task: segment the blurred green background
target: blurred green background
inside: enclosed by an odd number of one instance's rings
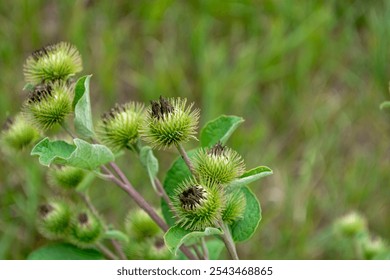
[[[340,0],[317,1],[269,0],[128,1],[124,0],[106,1],[0,1],[0,122],[4,122],[7,116],[17,113],[26,95],[23,91],[23,63],[31,51],[50,43],[69,41],[79,49],[83,57],[84,74],[92,74],[92,98],[96,118],[116,103],[131,100],[148,102],[162,95],[185,97],[200,107],[202,124],[222,114],[241,115],[246,121],[227,143],[242,154],[248,168],[266,164],[274,170],[273,175],[251,185],[262,205],[263,219],[253,239],[237,246],[242,259],[334,259],[353,258],[353,254],[339,248],[328,233],[333,220],[355,209],[367,217],[370,231],[390,241],[390,147],[390,114],[379,110],[379,104],[388,98],[388,82],[390,78],[390,1]],[[10,155],[0,154],[0,259],[23,259],[31,251],[47,242],[34,229],[36,206],[48,195],[55,193],[46,183],[46,169],[26,152]],[[94,201],[107,220],[120,227],[126,214],[135,204],[111,183],[95,180],[91,192]],[[120,159],[134,185],[155,205],[159,204],[139,163],[128,155]],[[160,162],[160,180],[177,155],[174,150],[157,152]],[[197,143],[190,143],[185,146],[190,148]]]

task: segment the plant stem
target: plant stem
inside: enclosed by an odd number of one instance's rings
[[[208,248],[207,249],[205,238],[202,238],[201,241],[202,248],[204,257],[207,261],[209,259],[209,255]]]
[[[224,233],[222,236],[222,238],[228,251],[230,255],[233,260],[239,260],[234,242],[231,235],[229,227],[225,223],[221,221],[220,224],[220,226]]]
[[[112,260],[116,260],[118,259],[116,255],[113,253],[106,247],[103,244],[99,243],[96,245],[99,250],[108,258]]]
[[[191,172],[195,177],[195,175],[196,173],[193,165],[192,164],[191,160],[189,159],[188,155],[183,147],[179,142],[177,145],[176,143],[176,148],[177,148],[181,156]]]
[[[165,232],[169,229],[168,225],[164,222],[156,212],[134,188],[119,167],[113,162],[111,162],[110,165],[118,175],[120,179],[117,178],[106,166],[102,166],[103,170],[106,172],[109,177],[108,178],[115,183],[120,187],[126,192],[127,192],[132,199],[136,202],[139,207],[145,211],[164,232]],[[180,248],[185,255],[190,259],[194,260],[196,257],[186,247],[182,246]]]
[[[79,193],[79,195],[80,195],[87,206],[96,217],[99,217],[99,214],[97,210],[92,203],[87,193]],[[126,260],[127,258],[123,251],[121,246],[120,245],[116,240],[112,239],[111,238],[111,242],[117,253],[122,260]],[[106,232],[108,229],[107,225],[103,222],[103,227]]]

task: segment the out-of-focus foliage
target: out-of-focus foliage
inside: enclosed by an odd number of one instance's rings
[[[325,1],[262,0],[134,1],[121,0],[115,1],[73,0],[67,1],[17,0],[0,2],[0,122],[17,112],[26,97],[23,87],[23,63],[31,51],[50,43],[67,41],[75,45],[83,56],[84,74],[94,74],[91,84],[91,97],[95,117],[112,107],[116,102],[137,101],[148,102],[162,95],[185,97],[202,109],[202,123],[223,114],[243,116],[246,121],[228,143],[244,156],[248,169],[260,163],[271,167],[275,174],[251,185],[259,198],[264,212],[261,226],[251,240],[238,246],[239,255],[244,259],[307,259],[316,258],[335,259],[350,258],[350,252],[333,249],[331,235],[326,233],[335,219],[352,210],[364,213],[371,231],[390,241],[390,225],[387,220],[390,209],[390,120],[389,113],[378,109],[378,105],[388,98],[388,81],[390,77],[390,1],[337,0]],[[37,233],[34,224],[37,206],[44,195],[54,192],[47,184],[46,169],[29,156],[29,151],[11,154],[3,151],[0,158],[0,259],[20,259],[45,242]],[[119,226],[132,204],[119,189],[109,183],[95,180],[90,190],[92,198],[107,221]],[[123,158],[127,173],[139,191],[155,204],[159,204],[140,164]],[[157,152],[160,163],[160,174],[164,174],[177,154],[173,152]]]

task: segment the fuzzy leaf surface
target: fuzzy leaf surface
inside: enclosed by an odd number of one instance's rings
[[[260,178],[273,174],[273,171],[269,168],[265,166],[260,166],[247,171],[243,174],[243,175],[229,183],[228,188],[232,187],[243,186],[253,182],[260,179]]]
[[[181,245],[186,244],[192,244],[196,242],[200,238],[213,235],[220,235],[224,233],[221,230],[216,228],[208,227],[203,231],[190,231],[182,228],[178,226],[173,226],[165,233],[164,238],[165,243],[170,252],[177,256],[177,252]]]
[[[44,138],[32,149],[31,155],[39,155],[39,161],[42,165],[49,166],[53,163],[63,164],[88,170],[95,170],[100,166],[114,160],[114,155],[106,146],[98,144],[92,144],[80,139],[73,139],[74,145],[68,143],[60,140],[50,141],[49,138]]]
[[[237,128],[240,124],[244,122],[243,118],[235,116],[223,115],[207,123],[203,128],[200,133],[200,143],[202,147],[210,147],[214,145],[220,140],[224,145],[232,134]]]
[[[261,207],[259,201],[253,193],[248,187],[244,186],[239,190],[245,195],[246,201],[246,207],[244,212],[243,219],[236,222],[231,225],[231,229],[233,240],[236,242],[241,242],[247,240],[252,237],[256,230],[262,218],[261,213]]]
[[[77,81],[75,88],[75,94],[73,102],[74,114],[74,123],[75,129],[78,134],[83,137],[90,138],[95,135],[93,125],[91,106],[90,97],[90,91],[89,87],[91,75],[86,76],[82,77]]]
[[[156,192],[157,190],[155,183],[155,179],[157,175],[159,168],[158,159],[154,156],[152,148],[149,146],[145,146],[141,148],[140,153],[140,160],[143,165],[147,170],[149,178],[154,189],[155,189]]]
[[[98,251],[93,249],[81,249],[73,245],[66,243],[58,243],[54,244],[50,244],[39,248],[29,254],[27,258],[29,260],[103,260],[104,258],[102,254]]]

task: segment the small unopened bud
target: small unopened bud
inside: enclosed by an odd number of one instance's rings
[[[95,216],[87,210],[82,210],[74,216],[72,221],[70,235],[69,240],[75,245],[81,247],[88,247],[92,246],[98,242],[102,236],[103,232],[103,227],[102,223],[99,218]]]
[[[231,193],[227,194],[227,199],[225,208],[222,213],[222,220],[228,224],[232,224],[234,222],[243,218],[244,213],[246,206],[246,200],[244,194],[241,192],[236,191],[236,192]]]
[[[50,184],[54,187],[60,187],[64,189],[74,189],[82,182],[85,177],[86,174],[84,170],[78,168],[67,166],[61,166],[63,167],[55,168],[51,168],[49,171],[49,180]]]
[[[23,110],[27,120],[28,120],[39,129],[46,130],[63,123],[65,119],[72,111],[72,98],[73,94],[72,90],[65,82],[53,82],[55,83],[38,85],[31,91],[27,100],[24,105]]]
[[[137,209],[135,210],[131,210],[127,216],[125,224],[126,231],[131,238],[137,241],[140,241],[157,236],[158,234],[162,233],[160,229],[152,219],[142,210]]]
[[[35,142],[39,137],[39,133],[37,129],[33,127],[24,119],[22,115],[17,115],[14,120],[8,118],[3,126],[3,129],[1,133],[1,139],[5,146],[13,150],[21,150]]]
[[[182,142],[186,142],[192,138],[196,139],[195,137],[199,116],[199,109],[192,110],[193,104],[191,104],[186,109],[186,99],[171,99],[173,98],[166,99],[160,96],[160,99],[156,101],[151,101],[151,104],[147,112],[147,116],[141,131],[141,135],[145,141],[155,148],[159,149],[163,148],[164,149]]]
[[[40,233],[44,236],[49,239],[61,239],[66,237],[69,230],[70,223],[71,217],[71,210],[68,202],[61,200],[57,199],[50,202],[40,205],[38,209],[38,229]]]
[[[362,242],[362,250],[363,258],[368,260],[375,259],[379,257],[384,254],[390,249],[384,241],[380,237],[374,238],[369,237],[363,241]]]

